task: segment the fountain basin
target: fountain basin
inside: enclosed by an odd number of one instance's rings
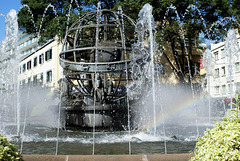
[[[189,154],[188,153],[184,154],[170,154],[150,155],[23,155],[23,159],[26,161],[33,161],[31,160],[37,161],[41,161],[45,160],[52,161],[93,161],[91,160],[98,161],[103,161],[101,160],[108,161],[123,161],[127,160],[132,161],[188,161],[192,156],[193,158],[193,154]]]

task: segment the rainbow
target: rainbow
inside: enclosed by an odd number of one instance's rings
[[[191,97],[189,97],[184,100],[179,104],[177,106],[168,108],[167,114],[160,115],[156,116],[156,127],[158,127],[164,123],[166,121],[170,119],[175,117],[176,115],[181,113],[187,110],[192,109],[197,105],[204,101],[208,99],[209,98],[205,96],[205,97],[199,95],[195,96],[195,99],[194,99]],[[154,128],[154,121],[152,121],[148,127],[148,128],[143,131],[148,130],[152,131]],[[165,108],[164,110],[166,110]]]

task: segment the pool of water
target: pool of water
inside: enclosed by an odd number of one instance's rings
[[[22,132],[20,140],[16,135],[16,126],[12,125],[9,125],[4,127],[4,133],[11,142],[18,145],[19,149],[22,149],[22,154],[55,154],[64,155],[87,155],[96,154],[102,155],[121,154],[129,154],[129,150],[133,154],[163,154],[166,152],[169,154],[184,153],[188,153],[193,150],[196,144],[197,138],[197,133],[203,135],[204,131],[211,126],[204,125],[200,126],[166,125],[164,134],[160,126],[157,130],[157,133],[153,134],[152,132],[144,131],[131,131],[130,136],[128,131],[108,132],[94,132],[94,136],[92,132],[85,132],[78,130],[59,130],[59,137],[57,137],[57,129],[41,126],[35,126],[29,125],[25,127],[24,136]]]

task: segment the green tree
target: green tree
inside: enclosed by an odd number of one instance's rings
[[[113,9],[117,2],[117,0],[101,0],[101,7],[104,9]],[[91,10],[92,9],[96,9],[97,5],[99,1],[100,0],[86,0],[84,4],[86,5],[84,6]]]
[[[153,7],[153,16],[158,25],[157,32],[157,40],[163,50],[163,56],[180,81],[184,83],[190,78],[188,74],[189,74],[187,58],[189,61],[191,73],[191,77],[194,77],[194,68],[192,68],[194,63],[194,56],[197,50],[198,50],[197,45],[201,40],[198,35],[203,32],[206,38],[217,40],[222,40],[227,30],[231,27],[237,27],[232,23],[224,22],[225,26],[218,25],[213,27],[212,24],[218,20],[222,20],[224,17],[233,16],[239,19],[239,4],[237,0],[184,0],[182,1],[174,0],[102,0],[102,8],[114,9],[117,10],[118,6],[122,6],[124,13],[137,21],[139,10],[147,3],[151,4]],[[51,38],[56,35],[60,35],[60,37],[64,37],[67,26],[69,26],[79,17],[78,13],[89,10],[96,9],[98,1],[96,0],[83,1],[67,0],[22,0],[21,3],[29,6],[33,14],[33,20],[27,8],[27,7],[22,8],[18,14],[19,18],[19,26],[28,33],[35,33],[36,36],[40,30],[41,41],[44,38]],[[51,3],[59,16],[56,16],[51,6],[49,7],[44,18],[43,17],[46,7]],[[190,3],[194,5],[200,10],[201,14],[193,7],[189,7]],[[169,8],[170,5],[175,6],[179,17],[178,18],[175,11],[173,8]],[[67,20],[70,12],[69,23]],[[163,46],[168,46],[167,50]],[[181,25],[178,24],[180,19]]]
[[[189,70],[185,67],[189,64],[188,63],[186,58],[188,58],[191,72],[191,76],[193,77],[195,72],[193,67],[194,59],[194,53],[198,50],[197,45],[201,40],[199,37],[200,33],[204,33],[206,38],[212,39],[221,40],[226,32],[224,29],[230,28],[232,23],[224,26],[218,26],[212,27],[213,30],[209,31],[209,28],[211,28],[212,24],[218,20],[222,20],[224,17],[231,16],[234,12],[236,16],[238,12],[238,5],[239,5],[237,1],[217,0],[185,0],[181,1],[175,0],[122,0],[117,4],[122,6],[125,13],[131,17],[137,19],[138,12],[144,4],[148,3],[153,6],[153,15],[155,20],[158,24],[157,40],[163,50],[163,58],[166,59],[169,65],[172,69],[181,82],[185,83],[191,77],[188,77]],[[196,8],[193,6],[189,7],[190,3],[196,6]],[[175,8],[169,8],[172,4]],[[198,14],[200,10],[201,14]],[[178,13],[178,16],[175,14]],[[199,10],[195,9],[198,8]]]
[[[21,0],[21,4],[24,6],[25,5],[29,6],[30,10],[32,14],[30,14],[28,7],[23,7],[18,13],[18,22],[20,29],[24,30],[27,33],[32,33],[36,36],[40,35],[40,41],[44,41],[44,39],[47,39],[52,38],[57,35],[59,35],[61,39],[64,35],[66,31],[67,26],[71,25],[79,16],[78,14],[84,9],[80,6],[82,5],[82,1],[79,1],[77,5],[76,2],[75,2],[71,4],[71,0]],[[68,16],[70,16],[69,21],[68,23]]]

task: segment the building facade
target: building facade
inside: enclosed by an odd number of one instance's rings
[[[62,74],[62,69],[60,65],[59,64],[59,55],[62,45],[56,40],[52,40],[39,48],[34,52],[24,55],[21,60],[19,64],[19,74],[18,76],[20,83],[21,86],[32,85],[36,85],[44,87],[57,88],[58,88],[58,83],[59,79],[63,77]]]
[[[32,35],[34,34],[29,34],[22,32],[21,31],[18,35],[18,48],[17,46],[18,51],[20,54],[22,56],[30,54],[36,51],[39,47],[38,43],[38,39],[37,38]]]
[[[205,89],[206,93],[210,94],[211,97],[216,98],[226,98],[226,100],[234,97],[234,93],[240,93],[240,57],[239,46],[240,38],[239,34],[235,31],[230,33],[228,33],[228,36],[224,42],[221,42],[216,44],[212,44],[211,46],[211,62],[207,62],[208,66],[206,70],[205,77],[206,78],[204,84]]]

